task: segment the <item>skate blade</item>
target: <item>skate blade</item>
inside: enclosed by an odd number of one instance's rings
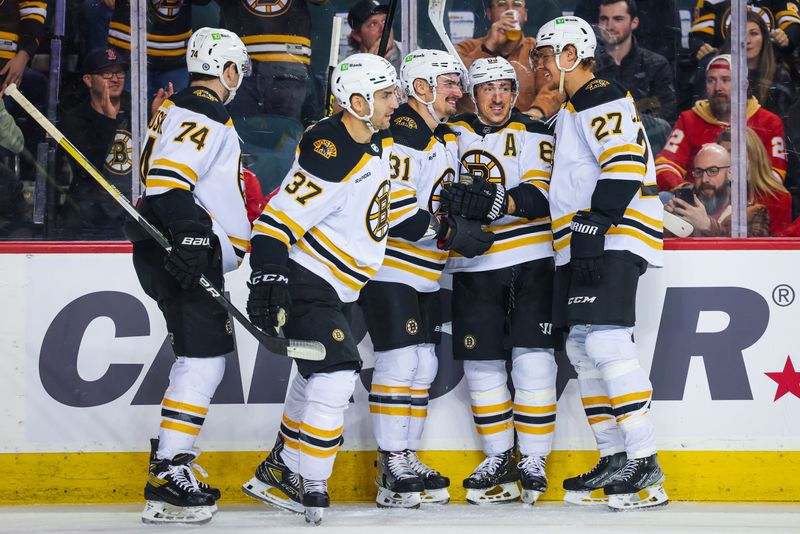
[[[636,493],[630,494],[608,495],[608,507],[614,511],[629,511],[668,505],[669,499],[661,484],[645,488]]]
[[[242,491],[247,495],[266,504],[297,514],[304,514],[305,510],[301,503],[296,502],[290,499],[283,491],[276,487],[265,483],[254,477],[242,486]]]
[[[581,506],[590,506],[607,505],[608,499],[603,492],[603,488],[598,488],[597,490],[581,492],[577,491],[567,491],[563,499],[565,503]]]
[[[322,521],[323,515],[325,508],[319,507],[305,507],[304,510],[305,519],[306,523],[310,523],[316,525],[320,525]]]
[[[498,504],[515,501],[520,497],[520,491],[517,482],[509,482],[503,484],[497,485],[487,490],[477,489],[467,489],[467,494],[466,498],[469,503],[475,505],[494,504]]]
[[[414,509],[420,507],[421,499],[420,493],[416,492],[401,493],[392,491],[382,487],[379,487],[376,499],[376,503],[379,508],[399,508]]]
[[[147,501],[141,517],[143,523],[148,524],[163,524],[167,523],[174,524],[180,523],[193,524],[204,524],[209,522],[212,518],[211,507],[181,507],[158,501]]]
[[[534,490],[527,489],[523,489],[521,495],[521,499],[524,504],[534,505],[543,492]]]
[[[420,494],[421,504],[424,505],[444,505],[450,502],[450,496],[448,491],[445,487],[440,489],[426,489]]]

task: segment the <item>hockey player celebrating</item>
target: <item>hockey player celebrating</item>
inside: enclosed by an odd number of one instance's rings
[[[342,438],[344,416],[362,363],[346,316],[364,284],[376,273],[383,260],[389,225],[390,184],[389,177],[390,157],[393,141],[388,127],[391,116],[399,105],[396,71],[387,60],[371,54],[356,54],[339,64],[332,74],[332,92],[344,111],[316,124],[303,135],[294,163],[276,194],[255,223],[252,236],[250,291],[247,308],[253,323],[266,330],[284,325],[287,337],[317,340],[324,344],[327,356],[320,362],[298,361],[298,372],[289,389],[276,446],[243,488],[246,493],[265,502],[306,514],[307,521],[320,523],[324,509],[330,507],[327,485]]]
[[[593,503],[590,492],[603,486],[611,508],[622,510],[666,504],[668,498],[662,487],[664,476],[657,460],[653,425],[649,412],[652,387],[645,371],[641,368],[633,336],[638,278],[650,266],[662,266],[662,205],[659,200],[652,154],[632,97],[619,84],[593,77],[595,36],[590,25],[578,17],[560,17],[545,24],[539,31],[536,50],[531,57],[532,67],[542,69],[564,88],[568,100],[556,118],[556,142],[550,192],[550,205],[556,262],[554,302],[554,326],[569,329],[566,347],[568,356],[577,373],[582,400],[602,458],[590,472],[564,481],[568,502]],[[637,493],[643,490],[648,494],[642,500]]]
[[[523,501],[532,505],[546,489],[545,461],[551,449],[556,413],[556,368],[551,324],[553,256],[547,198],[554,140],[547,126],[513,110],[518,90],[515,70],[504,58],[478,58],[469,69],[470,91],[478,113],[459,116],[450,124],[457,136],[461,167],[468,172],[442,194],[452,213],[483,221],[495,235],[494,245],[481,256],[471,259],[452,253],[447,266],[453,273],[453,351],[456,359],[464,360],[464,371],[470,393],[473,416],[486,458],[464,482],[469,503],[477,504],[513,501],[520,496],[517,480],[521,481]],[[512,379],[516,391],[513,404],[507,384],[506,361],[512,361]],[[516,463],[514,445],[516,428],[521,459]]]
[[[238,36],[224,29],[201,28],[188,41],[187,62],[191,85],[162,103],[150,121],[141,160],[141,176],[146,188],[140,211],[147,220],[171,238],[172,248],[168,254],[133,222],[125,226],[133,244],[133,260],[139,281],[147,294],[156,300],[165,317],[176,360],[173,364],[162,403],[159,440],[152,440],[150,471],[144,493],[147,503],[142,518],[145,523],[203,523],[210,520],[220,491],[196,480],[193,470],[198,451],[193,447],[209,410],[210,402],[225,372],[225,354],[235,350],[229,315],[197,284],[202,274],[219,287],[223,287],[223,273],[237,268],[247,250],[250,227],[242,194],[239,139],[224,105],[231,101],[251,65],[245,48]]]
[[[389,234],[384,262],[374,279],[362,290],[360,301],[375,352],[375,365],[369,400],[374,432],[378,445],[379,467],[377,504],[381,507],[417,507],[421,502],[442,504],[449,501],[449,480],[422,462],[417,455],[427,413],[428,392],[439,368],[434,346],[440,342],[441,312],[439,281],[449,253],[437,246],[437,232],[440,236],[455,224],[460,239],[441,244],[471,257],[484,252],[491,245],[493,234],[481,230],[479,222],[450,217],[439,223],[435,215],[439,210],[439,196],[442,185],[452,181],[458,166],[458,153],[455,136],[444,123],[455,111],[458,100],[463,96],[462,83],[465,74],[457,59],[441,50],[416,50],[405,57],[400,70],[401,85],[410,99],[393,114],[391,127],[395,143],[392,150],[392,184]]]

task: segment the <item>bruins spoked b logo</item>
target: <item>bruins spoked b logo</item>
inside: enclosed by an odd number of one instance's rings
[[[413,318],[411,318],[406,321],[405,325],[406,331],[409,335],[414,336],[419,332],[419,327],[417,321]]]
[[[452,168],[447,168],[444,172],[437,180],[432,190],[428,207],[428,211],[437,215],[443,215],[443,210],[441,208],[441,191],[443,187],[454,182],[455,172]]]
[[[505,173],[502,166],[496,157],[490,153],[479,149],[469,150],[461,156],[461,163],[466,171],[476,176],[479,176],[492,183],[498,183],[505,186]]]
[[[389,180],[385,180],[379,187],[371,201],[366,216],[366,225],[369,233],[372,239],[379,242],[387,237],[389,225],[389,209],[391,185]]]
[[[283,14],[288,9],[291,4],[291,0],[240,0],[247,10],[258,16],[265,17],[271,17]]]
[[[465,348],[469,350],[471,350],[475,348],[477,344],[477,340],[476,339],[473,335],[469,334],[465,336],[464,335],[463,343]]]
[[[173,20],[177,18],[184,4],[184,0],[150,0],[151,7],[160,19],[167,20]]]
[[[132,154],[133,148],[131,134],[125,130],[117,130],[111,147],[106,157],[105,166],[111,173],[118,175],[124,175],[130,173],[132,165]]]

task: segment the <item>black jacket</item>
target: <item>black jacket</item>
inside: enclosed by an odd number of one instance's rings
[[[596,55],[597,65],[595,72],[597,77],[612,80],[618,82],[630,92],[636,102],[638,111],[661,118],[672,124],[677,119],[677,107],[673,73],[666,58],[639,45],[634,36],[631,50],[623,59],[620,65],[616,65],[614,61],[606,52],[598,50]]]

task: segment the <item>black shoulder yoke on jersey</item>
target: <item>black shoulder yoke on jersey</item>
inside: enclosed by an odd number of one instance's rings
[[[483,136],[501,131],[507,128],[512,123],[522,124],[528,132],[537,133],[541,133],[547,135],[553,135],[553,133],[546,124],[540,121],[532,119],[514,108],[508,119],[502,125],[487,125],[482,122],[476,113],[465,113],[453,118],[451,122],[465,122],[477,134]]]
[[[393,138],[390,130],[382,130],[374,134],[369,143],[358,143],[353,140],[342,122],[342,112],[327,119],[322,120],[306,131],[299,144],[299,163],[302,168],[320,179],[330,182],[339,182],[348,176],[364,155],[379,157],[382,153],[384,140]]]
[[[203,115],[213,120],[222,124],[226,124],[230,119],[230,115],[217,94],[213,91],[205,87],[195,86],[189,86],[170,98],[173,103],[178,106]]]
[[[424,150],[428,145],[433,134],[423,118],[415,111],[411,105],[405,103],[398,108],[392,116],[390,124],[391,131],[394,138],[394,142],[411,148],[420,151]]]
[[[593,78],[575,93],[570,99],[570,103],[575,112],[579,112],[620,99],[625,98],[628,92],[619,84],[613,81],[597,78]]]
[[[507,124],[507,125],[513,122],[521,124],[525,127],[527,132],[553,136],[554,133],[552,129],[544,122],[540,120],[534,119],[523,113],[515,109],[514,109]]]

